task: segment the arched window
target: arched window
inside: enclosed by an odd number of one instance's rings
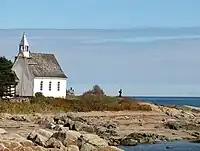
[[[41,81],[40,84],[40,91],[44,90],[43,89],[43,81]]]
[[[49,91],[51,91],[51,86],[52,82],[50,80],[49,85]]]
[[[58,82],[57,85],[57,91],[60,91],[60,82]]]

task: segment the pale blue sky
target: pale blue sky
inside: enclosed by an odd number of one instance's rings
[[[200,10],[199,8],[200,4],[200,0],[0,0],[0,28],[60,28],[69,29],[98,28],[130,28],[134,27],[163,26],[177,27],[184,26],[200,26],[200,22],[199,18]]]
[[[68,85],[74,88],[76,93],[80,94],[91,87],[95,84],[100,84],[105,90],[107,94],[116,95],[121,87],[125,95],[151,95],[174,96],[200,96],[200,72],[199,68],[200,62],[200,21],[199,17],[200,11],[200,0],[0,0],[0,29],[14,29],[19,28],[22,30],[0,30],[0,56],[7,56],[10,60],[18,53],[18,46],[22,33],[26,31],[31,48],[31,52],[37,52],[54,53],[68,77]],[[131,29],[133,30],[28,30],[24,30],[25,28],[62,29]],[[178,27],[175,29],[145,28],[139,30],[134,27]],[[193,28],[178,28],[188,26]]]
[[[31,47],[31,52],[38,52],[51,53],[55,54],[62,68],[69,78],[68,81],[68,87],[72,86],[77,94],[80,94],[89,89],[95,84],[100,84],[108,95],[117,95],[120,88],[123,88],[123,95],[136,95],[177,96],[200,96],[200,72],[199,68],[200,62],[200,27],[198,28],[156,29],[115,30],[117,31],[110,30],[0,30],[0,54],[6,56],[10,59],[13,59],[18,52],[18,45],[23,31],[27,33],[28,40]]]

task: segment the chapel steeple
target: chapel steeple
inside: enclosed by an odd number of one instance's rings
[[[23,56],[28,58],[30,55],[30,50],[29,45],[25,32],[24,32],[21,39],[19,46],[19,52],[23,54]]]

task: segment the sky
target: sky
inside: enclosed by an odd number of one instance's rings
[[[200,27],[193,28],[163,29],[143,29],[121,30],[0,30],[0,54],[8,58],[13,60],[14,56],[18,53],[18,46],[23,32],[26,31],[31,50],[31,52],[40,53],[54,53],[63,70],[68,77],[67,86],[74,88],[76,94],[81,94],[85,91],[91,89],[93,85],[98,84],[103,88],[107,95],[118,95],[118,91],[121,87],[123,91],[123,95],[133,96],[200,96],[200,72],[199,68],[200,60]]]
[[[194,26],[200,26],[200,21],[198,17],[200,13],[200,9],[199,8],[200,4],[200,0],[58,0],[54,1],[46,0],[33,0],[29,1],[25,0],[0,0],[0,29],[15,28],[34,28],[73,29],[105,29],[120,28],[147,27],[151,26],[156,27],[167,27]]]
[[[105,91],[108,95],[117,95],[120,88],[123,90],[123,95],[149,96],[200,96],[200,73],[199,69],[200,59],[200,20],[197,18],[200,13],[200,0],[150,0],[87,0],[59,0],[55,1],[45,0],[36,0],[32,1],[22,0],[0,0],[0,56],[5,56],[11,60],[18,52],[18,45],[23,32],[27,33],[28,40],[31,47],[31,52],[38,52],[51,53],[55,54],[62,68],[68,77],[67,85],[74,88],[76,94],[80,94],[89,89],[95,84],[99,84]],[[119,30],[90,30],[92,29],[121,29]]]

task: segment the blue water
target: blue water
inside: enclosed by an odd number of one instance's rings
[[[172,151],[200,151],[200,144],[196,143],[182,142],[168,142],[164,143],[156,144],[151,144],[139,145],[131,147],[123,147],[123,146],[119,148],[126,150],[124,151],[169,151],[167,150]],[[171,148],[166,148],[169,147]]]
[[[164,105],[176,105],[180,106],[184,105],[188,105],[200,107],[200,97],[157,97],[149,96],[151,97],[145,96],[146,97],[139,96],[135,96],[137,97],[131,97],[133,98],[144,101],[151,102],[155,104]]]

